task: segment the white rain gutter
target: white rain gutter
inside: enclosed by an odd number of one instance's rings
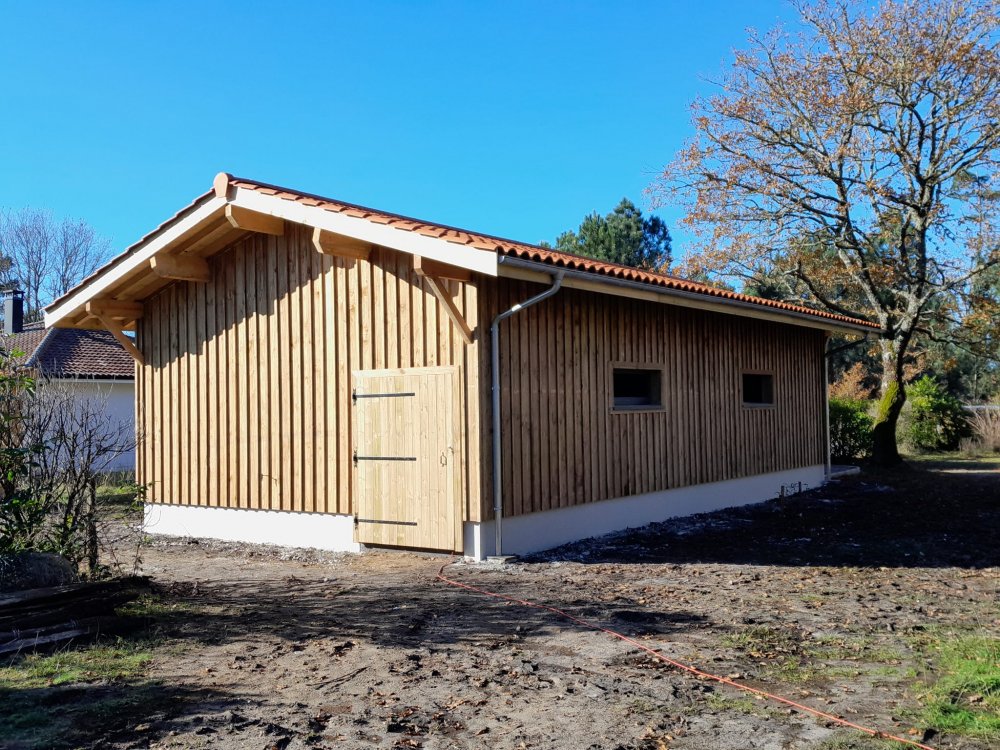
[[[499,314],[493,321],[491,327],[491,360],[492,418],[493,488],[495,535],[495,556],[502,557],[502,526],[503,508],[501,430],[500,415],[499,334],[499,325],[502,321],[531,306],[536,304],[557,293],[561,288],[565,272],[560,270],[550,275],[553,283],[541,293],[513,306],[508,310]]]

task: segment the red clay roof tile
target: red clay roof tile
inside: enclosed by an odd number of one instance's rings
[[[624,279],[669,289],[739,302],[866,327],[877,330],[879,326],[868,321],[792,304],[743,294],[661,273],[656,273],[605,262],[494,236],[475,233],[446,225],[425,223],[419,220],[305,193],[298,193],[242,178],[232,178],[231,185],[269,194],[279,190],[295,200],[353,216],[362,216],[369,221],[424,235],[439,237],[451,242],[481,249],[495,251],[502,255],[540,262],[549,265],[610,277]]]
[[[518,258],[607,277],[626,279],[654,286],[785,311],[877,330],[879,326],[872,322],[797,305],[745,295],[665,274],[644,271],[485,234],[476,233],[442,224],[430,224],[397,214],[368,208],[307,193],[298,192],[242,178],[230,178],[229,185],[271,195],[338,213],[349,211],[355,216],[357,211],[368,221],[424,235],[441,237],[443,232],[447,241],[478,249]],[[99,276],[122,262],[143,246],[145,242],[193,211],[213,196],[211,191],[196,198],[193,202],[128,248],[125,252],[95,272],[94,276]],[[64,299],[91,281],[91,276],[60,299]]]

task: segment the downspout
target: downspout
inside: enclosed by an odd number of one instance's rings
[[[562,285],[564,272],[559,271],[552,275],[552,284],[541,293],[513,306],[508,310],[499,314],[493,321],[491,327],[491,382],[492,404],[493,501],[495,529],[495,556],[502,557],[502,532],[503,500],[502,491],[501,450],[499,348],[499,324],[504,320],[525,309],[542,301],[558,292]]]
[[[825,415],[825,472],[824,483],[829,482],[832,477],[832,456],[830,412],[829,389],[830,335],[824,336],[824,353],[823,392]]]

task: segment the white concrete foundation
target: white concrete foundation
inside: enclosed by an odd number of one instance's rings
[[[817,487],[823,484],[825,466],[817,465],[798,469],[615,499],[544,512],[506,518],[503,522],[503,553],[521,555],[552,548],[566,543],[677,517],[751,504]],[[145,507],[146,533],[170,536],[194,537],[358,553],[363,547],[354,540],[354,517],[349,515],[171,505],[147,503]],[[467,558],[482,559],[495,553],[494,523],[464,523],[464,551]]]
[[[824,483],[825,467],[821,464],[793,470],[638,495],[503,519],[503,553],[521,555],[552,548],[563,544],[672,518],[756,503],[820,486]],[[466,557],[480,560],[495,553],[495,534],[493,521],[480,523],[467,521],[464,525],[464,549]]]
[[[354,540],[354,517],[349,515],[227,508],[217,508],[147,503],[144,507],[145,532],[152,534],[204,538],[346,552],[359,552],[362,546]]]

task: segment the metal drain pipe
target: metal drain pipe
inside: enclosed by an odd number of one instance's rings
[[[824,339],[824,348],[822,382],[823,390],[825,437],[825,454],[824,481],[829,482],[832,477],[832,451],[829,389],[830,355],[830,338],[827,334]]]
[[[536,304],[557,293],[561,288],[564,276],[564,271],[559,271],[552,275],[552,285],[541,293],[513,306],[508,310],[499,314],[493,321],[491,327],[491,365],[492,415],[493,488],[495,533],[495,556],[502,557],[502,534],[503,498],[502,494],[500,402],[499,349],[499,325],[502,321],[531,306]]]

